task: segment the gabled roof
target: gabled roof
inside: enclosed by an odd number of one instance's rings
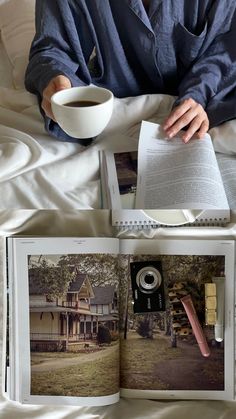
[[[87,276],[86,274],[81,274],[77,273],[75,278],[70,284],[67,292],[79,292]]]
[[[96,297],[91,300],[91,305],[98,304],[111,304],[114,298],[115,288],[114,284],[113,286],[107,286],[93,287],[93,291]]]

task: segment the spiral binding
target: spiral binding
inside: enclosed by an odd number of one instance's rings
[[[158,223],[153,220],[141,221],[116,221],[113,226],[120,230],[126,230],[124,229],[133,230],[143,230],[163,228],[163,227],[168,228],[173,228],[180,227],[178,228],[191,227],[212,227],[210,226],[219,227],[224,227],[228,221],[229,220],[226,217],[222,218],[212,218],[208,219],[200,218],[191,223],[192,222],[181,225],[167,225]]]

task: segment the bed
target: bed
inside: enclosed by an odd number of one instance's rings
[[[44,124],[38,108],[36,97],[25,91],[24,84],[24,74],[27,63],[30,44],[34,34],[34,0],[0,0],[0,27],[1,31],[0,48],[0,190],[1,208],[41,208],[54,209],[58,208],[68,210],[77,208],[84,209],[101,209],[101,202],[98,149],[113,149],[119,147],[124,150],[127,144],[136,146],[140,127],[140,123],[142,119],[160,123],[170,111],[174,98],[166,95],[145,95],[137,97],[121,99],[115,99],[114,111],[110,122],[105,130],[92,145],[85,147],[72,142],[65,143],[48,136],[44,129]],[[230,208],[236,208],[236,162],[234,154],[236,153],[236,121],[231,121],[210,131],[217,155],[221,157],[220,165],[227,166],[230,162],[230,172],[226,176],[230,181]]]
[[[159,122],[163,120],[171,108],[174,98],[163,95],[146,95],[134,98],[116,99],[112,119],[103,134],[89,147],[84,147],[78,144],[61,142],[47,135],[35,97],[25,91],[23,82],[25,68],[27,64],[29,46],[34,32],[34,0],[0,0],[0,28],[1,32],[0,45],[0,194],[1,198],[0,227],[1,235],[18,234],[42,234],[46,231],[48,235],[109,236],[113,233],[110,224],[110,212],[101,211],[99,164],[98,151],[105,148],[113,149],[118,144],[122,151],[129,142],[136,146],[141,119]],[[66,418],[71,419],[79,417],[86,419],[95,418],[113,419],[120,417],[132,419],[163,419],[167,418],[176,419],[184,417],[214,419],[234,419],[236,412],[235,403],[212,401],[190,401],[168,402],[145,400],[123,400],[117,405],[104,408],[52,407],[24,406],[8,401],[4,396],[0,396],[1,418],[53,418]],[[236,121],[232,121],[212,130],[211,134],[217,155],[231,163],[233,172],[236,162]],[[236,237],[236,226],[232,222],[227,229],[215,228],[204,228],[197,232],[192,227],[182,230],[182,237],[207,237],[211,236],[223,238]],[[180,233],[177,228],[133,232],[125,231],[119,234],[126,237],[178,237]],[[232,182],[231,193],[231,208],[236,208],[236,190],[234,194],[236,182]],[[3,261],[2,257],[3,239],[1,243],[0,293],[2,298]],[[76,208],[86,210],[77,212]],[[2,345],[2,332],[1,334],[0,345]],[[86,211],[94,208],[97,211]],[[0,320],[3,313],[0,309]]]

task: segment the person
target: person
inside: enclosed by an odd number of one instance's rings
[[[194,135],[201,139],[209,128],[220,124],[236,117],[236,53],[235,32],[236,0],[179,0],[175,1],[169,0],[36,0],[36,34],[31,47],[29,61],[25,81],[26,88],[37,95],[48,132],[61,139],[70,139],[59,127],[53,119],[50,102],[52,94],[59,90],[73,86],[87,85],[91,83],[111,89],[116,97],[134,96],[153,93],[168,94],[176,97],[173,108],[163,125],[167,135],[171,138],[184,128],[183,141],[188,142]],[[91,54],[95,51],[91,66]]]

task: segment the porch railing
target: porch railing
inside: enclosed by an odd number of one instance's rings
[[[30,340],[33,341],[59,341],[63,341],[67,340],[67,335],[63,334],[64,335],[53,333],[30,333]],[[95,333],[83,333],[81,334],[69,334],[68,337],[69,341],[77,342],[81,341],[90,340],[96,340],[97,338],[97,334]]]

